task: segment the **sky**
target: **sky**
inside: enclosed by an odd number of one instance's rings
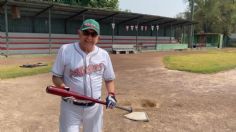
[[[127,9],[134,13],[137,13],[154,15],[168,17],[172,17],[172,18],[176,17],[177,14],[183,12],[187,10],[187,3],[184,2],[184,0],[119,0],[119,9],[121,9],[123,11]]]

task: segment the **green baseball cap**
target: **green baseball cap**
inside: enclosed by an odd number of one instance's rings
[[[96,20],[92,19],[87,19],[84,21],[83,22],[80,28],[81,31],[89,29],[92,29],[97,32],[98,36],[100,33],[100,26],[98,22]]]

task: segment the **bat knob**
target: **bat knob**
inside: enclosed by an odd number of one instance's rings
[[[67,91],[71,90],[70,89],[70,88],[66,86],[63,88]]]
[[[134,111],[133,110],[131,106],[129,111],[130,113]]]
[[[47,86],[46,91],[48,94],[49,92],[49,90],[51,86]]]

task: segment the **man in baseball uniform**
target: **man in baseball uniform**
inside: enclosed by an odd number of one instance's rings
[[[114,92],[115,88],[114,83],[115,76],[110,58],[108,52],[96,46],[96,44],[99,40],[100,36],[100,27],[98,22],[92,19],[88,19],[83,22],[81,27],[78,32],[80,41],[78,42],[63,45],[59,50],[57,57],[53,66],[52,71],[53,76],[52,79],[55,86],[66,89],[70,91],[77,92],[83,95],[91,97],[95,99],[100,99],[101,97],[102,80],[105,79],[105,84],[107,91],[107,99],[106,97],[107,108],[114,108],[116,104],[116,101]],[[60,132],[79,132],[80,126],[84,126],[83,127],[84,132],[101,132],[103,124],[103,107],[102,105],[87,101],[77,100],[71,97],[63,97],[61,101],[60,118]]]

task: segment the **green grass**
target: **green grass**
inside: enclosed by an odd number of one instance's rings
[[[186,71],[190,72],[199,73],[214,73],[231,69],[236,68],[236,51],[211,51],[207,53],[192,54],[184,55],[178,55],[168,56],[164,57],[163,61],[166,67],[166,68],[174,70]]]
[[[47,65],[49,66],[43,66],[32,68],[23,68],[19,67],[19,65],[2,66],[0,66],[0,79],[16,78],[17,77],[27,76],[39,74],[43,73],[47,73],[51,71],[52,63],[51,63],[49,64]]]

